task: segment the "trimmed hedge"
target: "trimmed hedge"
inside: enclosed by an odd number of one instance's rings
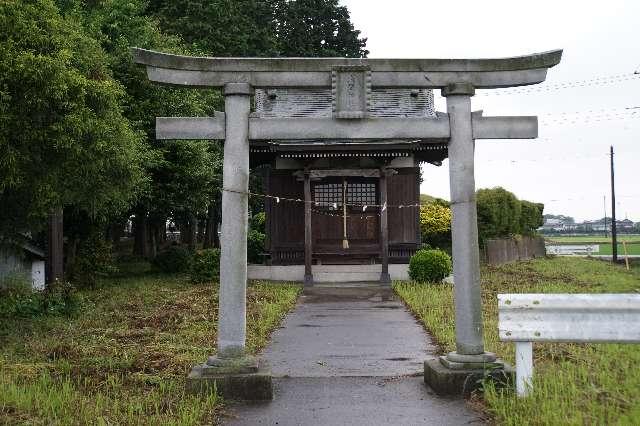
[[[451,257],[444,251],[437,249],[420,249],[415,255],[411,257],[409,265],[409,275],[412,280],[420,282],[439,282],[450,274],[452,270],[452,264]]]

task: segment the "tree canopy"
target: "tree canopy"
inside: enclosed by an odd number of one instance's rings
[[[143,226],[164,226],[167,218],[193,222],[207,213],[208,221],[218,221],[222,166],[222,149],[219,141],[156,141],[155,136],[155,116],[207,116],[223,107],[222,95],[216,90],[194,90],[158,86],[148,81],[143,68],[134,64],[129,49],[133,46],[180,54],[202,54],[222,56],[366,56],[365,41],[350,21],[348,10],[335,0],[194,0],[177,2],[164,0],[8,0],[0,3],[0,234],[42,230],[45,216],[51,209],[65,207],[65,235],[83,238],[103,232],[107,223],[124,221],[133,213],[144,220]],[[259,190],[261,183],[257,173],[251,180],[253,189]]]
[[[450,208],[446,205],[442,203],[440,199],[433,198],[432,201],[421,205],[420,210],[420,226],[422,242],[430,246],[445,249],[450,251],[451,241],[451,224],[452,216]]]
[[[195,49],[210,56],[280,56],[365,57],[369,52],[365,49],[366,39],[360,37],[360,31],[356,30],[351,22],[347,8],[339,5],[337,0],[193,0],[187,1],[150,0],[148,9],[150,13],[158,19],[163,29],[181,37]]]
[[[0,207],[0,233],[5,235],[41,226],[43,218],[51,208],[73,204],[95,216],[106,215],[126,208],[148,181],[141,166],[147,156],[142,136],[126,118],[123,109],[123,102],[126,96],[123,86],[113,78],[108,57],[97,42],[74,19],[62,17],[52,0],[8,0],[0,3]]]
[[[520,200],[512,193],[500,187],[478,190],[476,196],[479,240],[483,241],[489,238],[501,238],[516,235],[532,235],[543,222],[542,213],[544,208],[543,204]]]

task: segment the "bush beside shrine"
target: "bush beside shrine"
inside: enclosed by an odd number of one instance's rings
[[[162,271],[168,273],[185,272],[189,269],[191,260],[191,254],[187,248],[177,245],[172,245],[161,251],[153,260],[153,264]]]
[[[247,245],[247,259],[248,263],[259,264],[263,262],[262,255],[264,252],[264,246],[266,235],[263,233],[256,230],[250,230],[248,234]]]
[[[438,249],[420,249],[416,254],[411,257],[409,265],[409,275],[412,280],[420,282],[440,282],[452,272],[452,263],[451,258],[445,251]]]
[[[206,249],[198,251],[195,253],[192,259],[190,271],[190,278],[193,283],[201,283],[215,281],[219,281],[220,263],[220,250],[215,248],[213,249]]]

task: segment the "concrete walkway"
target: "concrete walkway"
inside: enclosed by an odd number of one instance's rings
[[[348,287],[316,287],[305,291],[296,308],[285,320],[282,328],[276,331],[262,357],[270,365],[274,378],[275,401],[265,403],[236,405],[229,409],[225,425],[454,425],[481,424],[482,420],[460,399],[449,399],[436,396],[422,381],[423,361],[436,352],[430,338],[390,290],[372,286],[361,285]]]

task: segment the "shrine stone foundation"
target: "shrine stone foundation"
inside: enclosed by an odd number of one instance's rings
[[[436,145],[444,147],[449,160],[452,221],[456,350],[443,356],[425,361],[425,382],[439,394],[462,394],[470,391],[479,378],[492,377],[501,382],[512,370],[493,354],[484,351],[474,172],[474,148],[477,139],[528,139],[537,137],[537,117],[483,117],[481,112],[471,112],[471,98],[477,89],[493,89],[536,84],[545,81],[548,68],[558,65],[562,54],[560,50],[520,57],[496,59],[359,59],[337,58],[221,58],[176,56],[135,48],[131,51],[136,62],[145,66],[149,80],[162,84],[223,89],[226,110],[211,117],[158,117],[156,125],[157,139],[224,139],[221,258],[217,354],[193,368],[187,379],[187,389],[192,392],[205,392],[215,388],[228,399],[270,400],[273,395],[269,368],[246,351],[247,236],[250,157],[252,147],[267,156],[274,153],[318,149],[318,142],[331,141],[332,149],[351,150],[359,149],[384,150],[383,141],[393,141],[395,149],[410,149],[413,155]],[[331,102],[330,114],[304,117],[292,116],[264,117],[251,112],[251,96],[256,92],[283,89],[308,90],[311,97],[319,90],[326,90]],[[447,111],[430,116],[380,116],[373,113],[372,92],[380,89],[439,90],[446,99]],[[311,179],[332,176],[350,176],[363,170],[312,169],[308,163],[297,172],[304,185],[304,285],[313,285],[313,243],[311,225]],[[380,161],[367,174],[378,179],[379,236],[380,284],[389,285],[389,253],[387,180],[396,172],[390,161]],[[437,158],[424,157],[422,161],[438,164]],[[345,218],[344,247],[348,246]]]

